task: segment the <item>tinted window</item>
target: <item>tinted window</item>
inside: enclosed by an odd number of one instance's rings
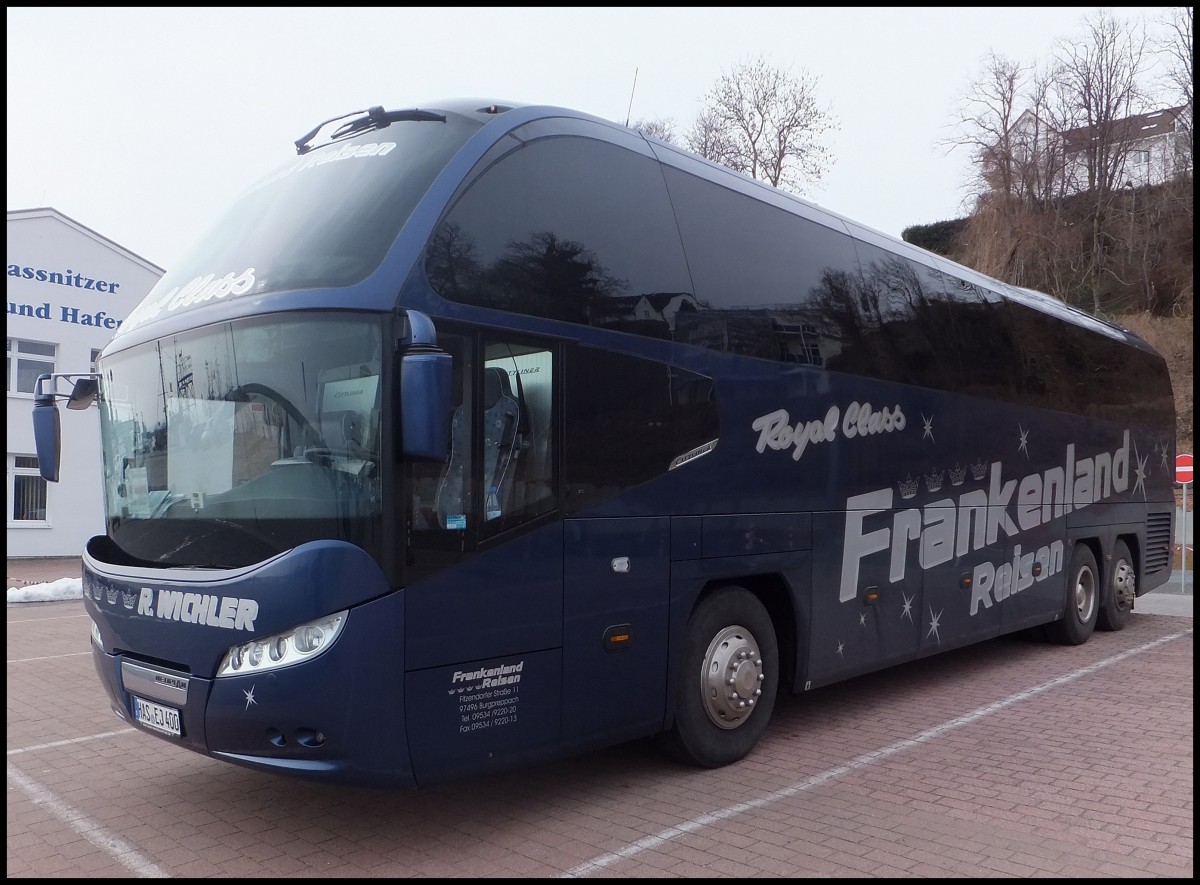
[[[946,388],[957,392],[1012,401],[1022,401],[1021,386],[1023,377],[1019,357],[1014,356],[1017,351],[1011,322],[1005,310],[1003,298],[995,291],[950,274],[942,274],[953,319],[953,338],[938,338],[938,346],[957,349],[959,372]]]
[[[695,308],[677,318],[677,341],[768,359],[822,365],[856,341],[845,339],[838,315],[851,297],[858,270],[849,236],[710,181],[670,167],[664,168],[695,287]]]
[[[579,135],[546,136],[542,122],[523,127],[494,148],[478,165],[483,171],[448,212],[427,247],[425,265],[432,287],[448,300],[648,336],[746,356],[821,367],[868,377],[1088,414],[1146,400],[1145,386],[1130,377],[1159,379],[1156,359],[1114,338],[1100,340],[1068,320],[1020,305],[1011,310],[998,292],[882,245],[855,224],[856,238],[769,202],[651,159],[637,151]],[[1106,391],[1099,399],[1079,393],[1103,376]]]
[[[958,393],[1013,399],[1015,380],[1012,331],[1000,294],[951,275],[932,265],[860,240],[855,245],[863,271],[852,306],[840,313],[846,339],[871,339],[875,345],[846,349],[844,358],[831,364],[830,368]]]
[[[687,272],[658,163],[644,156],[602,141],[572,136],[535,140],[503,157],[471,184],[437,228],[426,252],[426,271],[433,288],[447,299],[519,313],[669,338],[675,314],[691,300]]]
[[[1021,360],[1023,399],[1031,404],[1110,420],[1129,425],[1143,423],[1164,426],[1172,423],[1173,405],[1170,383],[1162,357],[1129,345],[1117,337],[1101,335],[1025,305],[1010,301],[1007,306]]]
[[[675,459],[718,437],[719,427],[711,379],[670,366],[596,349],[581,347],[569,349],[565,364],[565,461],[568,511],[572,513],[667,472]]]

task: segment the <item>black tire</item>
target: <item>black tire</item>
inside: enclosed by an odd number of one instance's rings
[[[715,768],[740,760],[754,748],[769,723],[777,693],[779,666],[777,638],[770,618],[763,604],[747,589],[732,586],[719,589],[701,601],[689,619],[674,690],[675,706],[673,727],[661,737],[665,749],[677,759],[703,768]]]
[[[1133,558],[1127,544],[1123,541],[1118,541],[1114,547],[1112,560],[1105,583],[1097,618],[1097,629],[1108,631],[1117,631],[1125,628],[1130,613],[1133,609],[1136,596],[1137,576]]]
[[[1086,544],[1077,541],[1073,548],[1062,616],[1059,620],[1045,626],[1048,637],[1055,642],[1067,645],[1081,645],[1089,639],[1095,628],[1100,607],[1101,581],[1094,554]]]

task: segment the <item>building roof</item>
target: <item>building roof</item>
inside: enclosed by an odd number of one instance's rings
[[[8,210],[7,217],[9,222],[27,219],[44,218],[52,218],[68,226],[118,252],[160,276],[165,274],[165,269],[158,266],[121,245],[73,219],[56,209],[49,207],[41,207],[22,210]]]
[[[1186,109],[1186,105],[1131,116],[1113,121],[1108,137],[1113,140],[1128,143],[1172,133],[1177,129],[1178,119]],[[1063,137],[1068,150],[1079,150],[1098,137],[1100,127],[1088,126],[1065,131]]]

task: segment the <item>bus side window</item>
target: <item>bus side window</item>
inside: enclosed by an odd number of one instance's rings
[[[553,436],[553,380],[555,363],[550,350],[509,342],[487,341],[485,347],[485,376],[495,378],[504,417],[487,413],[482,428],[484,439],[483,485],[479,492],[485,503],[485,530],[504,529],[556,507],[553,478],[555,446]]]
[[[484,521],[496,520],[508,509],[521,439],[519,431],[520,408],[510,389],[506,372],[498,366],[485,367],[480,421],[471,423],[464,404],[458,405],[452,420],[450,457],[440,481],[436,496],[436,507],[440,527],[450,529],[466,528],[468,509],[465,491],[469,479],[470,427],[477,422],[483,438],[481,454]]]
[[[412,466],[413,485],[409,524],[416,530],[461,534],[467,532],[482,538],[506,530],[557,507],[553,477],[555,454],[553,396],[554,356],[551,350],[513,341],[484,340],[482,368],[477,376],[461,358],[470,348],[456,338],[457,348],[439,339],[439,345],[455,355],[455,407],[451,423],[450,450],[445,464]]]

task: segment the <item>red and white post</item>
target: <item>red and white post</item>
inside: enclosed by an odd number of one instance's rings
[[[1193,478],[1193,455],[1189,453],[1181,453],[1176,456],[1176,482],[1182,486],[1182,523],[1180,531],[1181,543],[1181,592],[1187,592],[1187,579],[1188,519],[1187,492]]]

